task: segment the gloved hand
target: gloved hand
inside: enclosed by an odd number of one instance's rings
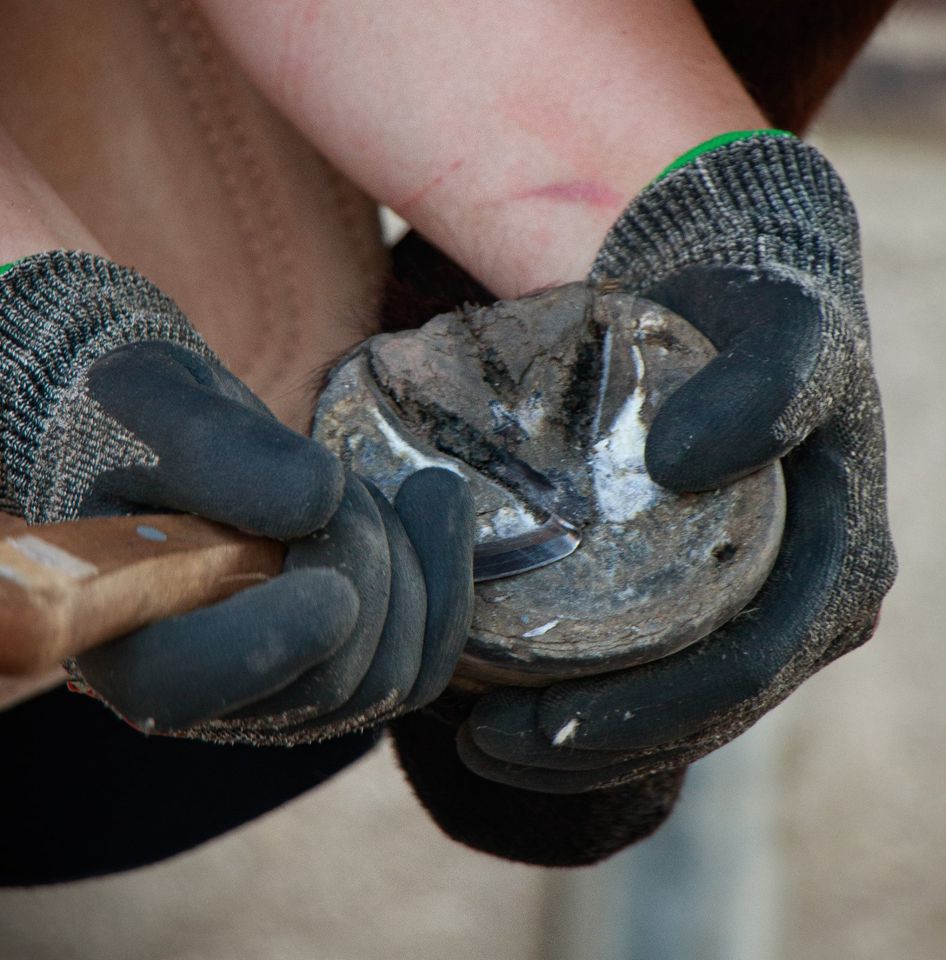
[[[171,300],[136,272],[91,255],[56,251],[21,260],[0,277],[0,506],[36,522],[159,509],[190,512],[270,537],[291,540],[285,574],[210,607],[167,620],[79,657],[73,668],[75,685],[93,693],[141,729],[227,741],[284,743],[336,735],[425,703],[445,687],[465,639],[471,610],[472,502],[464,483],[446,471],[425,471],[404,484],[393,508],[371,487],[346,471],[327,449],[281,425],[255,396],[221,365]]]
[[[508,688],[483,696],[459,733],[460,756],[470,769],[491,780],[535,791],[569,793],[611,787],[689,763],[735,737],[821,667],[870,638],[896,566],[886,517],[883,427],[877,386],[872,372],[855,211],[839,177],[819,152],[787,134],[757,132],[726,136],[683,158],[636,198],[611,230],[593,266],[591,280],[616,284],[663,304],[697,326],[718,348],[719,356],[664,403],[648,436],[645,461],[654,480],[677,492],[714,489],[782,456],[787,489],[788,514],[782,547],[770,579],[745,610],[713,635],[666,659],[609,675],[560,683],[545,690]]]

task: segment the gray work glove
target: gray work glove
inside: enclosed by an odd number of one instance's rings
[[[75,686],[93,693],[141,729],[233,742],[280,743],[319,739],[368,725],[428,701],[445,687],[465,639],[471,610],[472,502],[464,484],[447,471],[424,471],[403,486],[393,507],[370,485],[347,473],[328,449],[284,427],[242,383],[224,369],[173,302],[136,272],[89,254],[57,252],[28,257],[0,275],[0,507],[34,523],[163,509],[196,514],[263,535],[290,541],[285,574],[203,610],[168,619],[79,657],[73,666]]]
[[[670,170],[638,195],[610,231],[592,269],[591,280],[636,292],[676,311],[703,332],[719,350],[719,356],[668,399],[654,421],[646,446],[647,469],[658,483],[679,492],[714,489],[782,457],[789,509],[781,552],[768,582],[743,613],[699,643],[666,659],[601,677],[564,682],[543,690],[509,688],[488,694],[478,703],[457,737],[462,760],[476,773],[504,784],[541,792],[572,793],[612,787],[687,764],[737,736],[817,670],[867,640],[874,630],[881,601],[893,582],[896,565],[886,515],[884,444],[879,396],[872,369],[855,210],[839,177],[818,151],[791,136],[759,133],[716,146]]]

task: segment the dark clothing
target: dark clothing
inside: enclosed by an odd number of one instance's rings
[[[0,885],[22,885],[67,881],[133,868],[160,860],[226,832],[320,784],[369,750],[379,738],[376,732],[353,734],[328,742],[287,748],[227,746],[141,735],[92,699],[70,693],[62,687],[0,713],[3,760],[2,830],[0,834]]]

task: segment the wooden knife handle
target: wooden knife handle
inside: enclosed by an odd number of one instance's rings
[[[239,590],[280,573],[286,546],[190,515],[111,517],[35,526],[13,516],[0,513],[0,675],[35,674],[55,666],[57,662],[154,621],[218,601]]]

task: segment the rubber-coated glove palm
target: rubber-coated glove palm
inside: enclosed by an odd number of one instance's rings
[[[190,512],[275,538],[299,538],[290,546],[286,573],[207,609],[167,620],[78,658],[75,680],[141,728],[230,741],[279,742],[317,739],[359,727],[436,695],[447,681],[466,635],[471,591],[472,510],[464,484],[438,470],[418,477],[400,493],[396,510],[345,471],[329,450],[281,425],[247,388],[222,367],[174,304],[139,274],[98,257],[59,251],[28,258],[0,276],[0,504],[34,522],[160,509]],[[418,505],[433,495],[444,513],[433,519]],[[427,529],[434,523],[456,534],[441,543]]]
[[[840,178],[818,151],[790,136],[760,133],[715,147],[666,173],[638,196],[612,228],[593,266],[592,280],[622,286],[663,304],[688,319],[714,343],[720,355],[665,402],[647,438],[646,461],[653,479],[677,492],[714,489],[783,456],[789,512],[780,555],[767,583],[742,614],[700,643],[663,660],[606,676],[560,683],[545,690],[507,689],[481,699],[459,735],[460,756],[472,770],[494,780],[534,790],[567,793],[615,785],[692,761],[735,737],[817,670],[870,637],[896,567],[886,516],[884,449],[880,402],[872,369],[855,212]]]

